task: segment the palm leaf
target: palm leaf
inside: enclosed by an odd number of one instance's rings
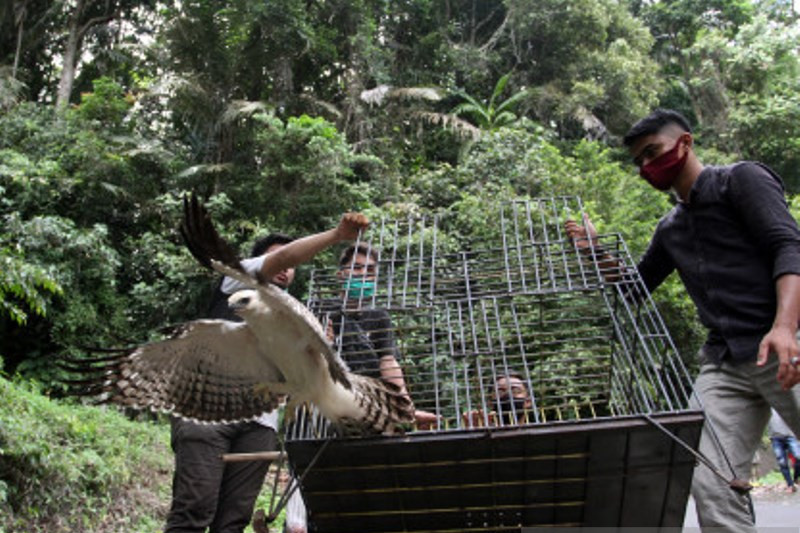
[[[404,87],[396,88],[386,85],[380,85],[374,88],[360,92],[360,99],[366,103],[373,105],[382,105],[387,99],[404,100],[418,100],[437,101],[441,100],[441,95],[439,89],[430,87]]]
[[[424,111],[418,111],[412,114],[412,117],[434,125],[441,126],[452,131],[461,138],[468,138],[476,141],[481,135],[481,130],[469,122],[462,119],[452,113],[448,114]]]
[[[523,90],[516,93],[507,99],[502,102],[495,111],[496,115],[505,111],[510,111],[510,108],[514,106],[524,99],[528,97],[529,94],[527,90]]]
[[[495,116],[493,125],[493,129],[499,128],[511,124],[516,121],[517,121],[518,117],[513,113],[509,111],[504,111]]]
[[[229,163],[224,163],[222,164],[199,164],[188,167],[177,175],[178,178],[184,178],[200,174],[209,174],[222,173],[228,171],[233,168],[233,164]]]
[[[372,89],[362,91],[359,96],[362,101],[371,105],[381,105],[387,97],[392,88],[391,86],[385,85],[382,84]]]
[[[223,124],[231,124],[243,118],[249,117],[258,112],[269,110],[269,106],[261,101],[234,100],[226,107],[220,119]]]
[[[489,101],[489,108],[492,109],[494,108],[494,103],[503,91],[510,78],[512,73],[510,72],[500,78],[496,84],[492,94]]]
[[[336,121],[342,117],[342,112],[333,104],[322,99],[316,98],[309,94],[300,94],[300,99],[305,101],[333,117]]]
[[[407,87],[405,88],[396,88],[390,91],[389,98],[393,98],[411,100],[416,100],[439,101],[442,97],[439,89],[431,87]]]
[[[451,110],[451,114],[456,115],[462,115],[467,114],[476,117],[479,126],[488,127],[492,121],[491,110],[471,96],[460,90],[457,94],[467,101],[462,103]]]

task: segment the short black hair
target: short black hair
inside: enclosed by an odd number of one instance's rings
[[[357,245],[353,244],[344,249],[339,258],[339,267],[345,267],[353,261],[353,256],[359,254],[372,257],[376,263],[379,259],[379,255],[377,249],[367,244],[362,243]]]
[[[276,244],[285,245],[295,240],[294,238],[282,233],[271,233],[257,240],[254,244],[251,251],[250,257],[257,257],[266,253],[269,248]]]
[[[660,108],[655,110],[647,116],[641,119],[634,124],[623,138],[623,142],[626,147],[630,147],[641,137],[658,133],[665,127],[670,124],[675,124],[690,134],[692,130],[686,118],[680,113],[674,110]]]
[[[513,369],[509,369],[506,373],[497,374],[495,378],[495,383],[504,377],[507,381],[509,378],[517,378],[525,384],[527,383],[523,375],[523,373]]]

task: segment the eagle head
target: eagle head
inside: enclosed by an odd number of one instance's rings
[[[238,291],[231,295],[228,299],[229,306],[236,314],[240,315],[257,312],[263,310],[263,304],[256,290],[247,289]]]

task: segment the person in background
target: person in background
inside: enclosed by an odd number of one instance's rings
[[[772,408],[771,417],[768,426],[768,432],[777,462],[787,484],[786,491],[792,493],[797,492],[797,484],[800,479],[800,444],[795,436],[776,411]],[[794,457],[794,476],[791,475],[789,460],[789,453]]]
[[[769,418],[771,405],[795,432],[800,431],[800,378],[800,351],[796,337],[800,315],[800,229],[789,211],[781,178],[763,164],[747,161],[725,166],[703,166],[694,151],[694,138],[687,120],[676,111],[659,109],[637,122],[623,139],[643,179],[658,190],[674,192],[678,203],[660,220],[648,248],[636,267],[648,291],[654,291],[674,270],[678,272],[709,334],[700,352],[700,367],[691,401],[694,408],[703,408],[706,418],[698,451],[734,481],[722,481],[711,469],[701,464],[695,470],[692,486],[700,526],[705,531],[737,533],[757,533],[747,497],[732,488],[747,481],[751,470],[752,460]],[[625,269],[618,259],[601,247],[589,218],[580,222],[567,220],[564,229],[580,251],[595,260],[603,271],[618,279]]]
[[[397,360],[397,350],[391,317],[386,309],[367,306],[372,300],[376,290],[376,281],[379,256],[378,251],[366,244],[348,246],[340,255],[336,277],[342,288],[338,299],[314,302],[310,305],[312,310],[326,326],[328,336],[336,349],[340,349],[341,356],[352,372],[381,379],[396,384],[404,394],[408,394],[402,369]],[[285,516],[284,533],[307,533],[307,515],[301,491],[297,489],[289,500]],[[417,429],[431,429],[439,418],[433,413],[416,409],[415,416]]]
[[[479,428],[489,426],[503,426],[525,424],[534,420],[531,414],[532,401],[526,385],[521,374],[515,371],[509,371],[508,373],[498,375],[490,394],[490,405],[493,409],[486,413],[481,409],[472,411],[463,414],[463,420],[466,427],[471,428]]]
[[[379,378],[397,385],[403,393],[408,394],[403,371],[397,359],[398,354],[394,332],[395,328],[387,310],[379,307],[367,307],[375,293],[379,255],[376,249],[365,244],[347,246],[340,256],[337,277],[342,288],[339,300],[324,302],[314,311],[323,316],[328,325],[328,333],[336,348],[341,348],[341,355],[352,372]],[[435,414],[416,409],[415,418],[418,429],[428,429],[437,423],[438,418]]]
[[[276,448],[277,411],[262,414],[257,420],[230,424],[200,424],[176,418],[172,420],[171,444],[175,455],[175,470],[173,480],[173,497],[165,528],[165,533],[241,533],[250,522],[256,499],[261,489],[269,465],[268,461],[255,461],[223,463],[221,454],[271,451]],[[315,254],[331,245],[356,238],[361,230],[367,227],[368,221],[362,214],[345,214],[336,228],[296,240],[280,234],[272,234],[258,241],[253,248],[251,257],[240,262],[244,269],[250,273],[286,289],[294,279],[294,267],[312,258]],[[235,280],[225,277],[221,282],[212,301],[209,313],[212,318],[240,320],[227,306],[227,297],[245,287]]]

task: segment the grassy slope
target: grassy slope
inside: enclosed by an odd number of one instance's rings
[[[172,461],[168,425],[130,421],[116,410],[63,404],[40,395],[29,385],[12,383],[0,377],[0,533],[23,532],[42,532],[55,533],[79,531],[97,533],[124,532],[128,533],[160,531],[168,504]]]

